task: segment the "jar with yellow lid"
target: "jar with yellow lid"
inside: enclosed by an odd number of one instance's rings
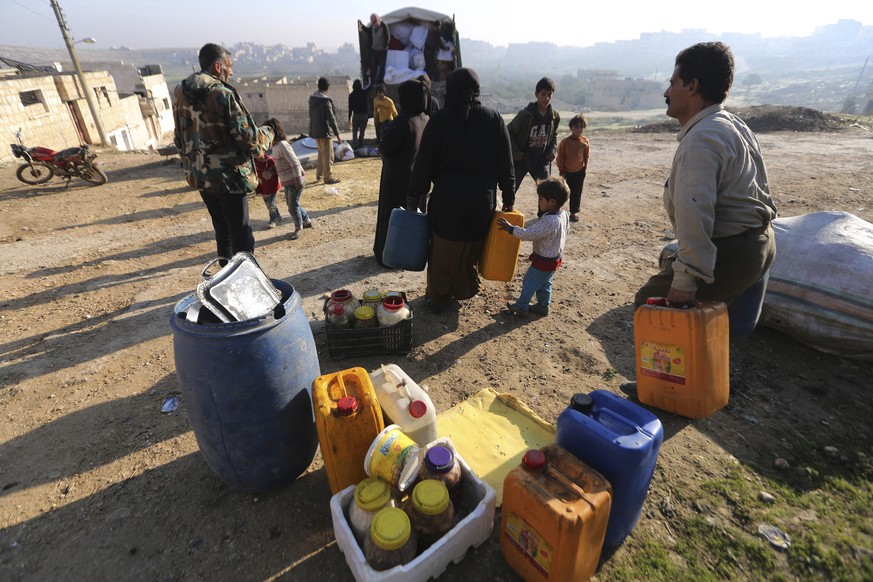
[[[349,523],[359,544],[363,546],[364,541],[369,533],[370,526],[377,512],[386,507],[394,507],[395,503],[390,486],[387,482],[377,477],[368,477],[357,484],[355,488],[354,497],[349,509]]]
[[[383,295],[381,291],[374,289],[369,290],[365,291],[362,297],[362,306],[366,306],[370,307],[375,311],[379,305],[381,305],[383,301]]]
[[[451,530],[454,524],[455,509],[450,499],[448,490],[442,481],[434,479],[426,479],[419,482],[414,488],[405,505],[414,531],[418,540],[418,551],[423,551],[445,534]]]
[[[376,316],[374,309],[365,305],[354,309],[354,319],[353,328],[369,328],[378,327],[379,323]]]
[[[408,516],[401,508],[389,507],[378,511],[374,517],[370,527],[369,535],[365,538],[364,547],[364,553],[369,566],[375,570],[380,571],[388,569],[411,562],[416,557],[417,540]]]

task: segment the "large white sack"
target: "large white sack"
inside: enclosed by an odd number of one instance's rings
[[[873,360],[873,253],[873,224],[846,212],[819,212],[793,217],[776,219],[772,225],[776,234],[777,252],[770,274],[759,324],[781,331],[822,352],[846,357]]]

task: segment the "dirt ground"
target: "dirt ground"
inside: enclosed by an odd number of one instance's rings
[[[165,161],[156,154],[99,153],[110,182],[99,188],[77,181],[29,187],[15,181],[14,167],[0,168],[0,358],[0,580],[112,579],[173,580],[353,579],[335,542],[328,507],[330,492],[320,458],[295,483],[276,492],[255,496],[234,492],[214,475],[199,453],[183,403],[173,414],[160,413],[166,395],[178,391],[169,321],[176,302],[194,289],[214,250],[212,227],[198,193],[187,190],[177,161]],[[319,352],[322,373],[392,361],[429,389],[438,410],[447,409],[487,386],[519,397],[550,423],[567,405],[572,394],[602,388],[620,393],[619,382],[635,376],[631,300],[636,289],[654,270],[669,227],[660,196],[676,143],[671,133],[591,133],[592,157],[583,200],[583,220],[571,226],[564,265],[556,275],[552,315],[522,319],[506,314],[502,306],[518,292],[525,263],[512,283],[486,282],[484,293],[438,316],[423,308],[424,273],[387,270],[377,265],[371,253],[380,160],[360,158],[337,165],[338,194],[329,194],[311,173],[303,201],[317,225],[292,242],[288,223],[266,231],[267,213],[260,199],[250,200],[259,262],[269,276],[290,282],[302,296]],[[716,527],[739,526],[764,554],[774,553],[776,574],[793,579],[789,553],[779,553],[756,535],[757,524],[743,522],[750,507],[702,508],[703,484],[743,466],[750,486],[765,489],[764,479],[793,484],[822,444],[837,447],[844,455],[873,454],[869,390],[873,364],[824,355],[772,330],[760,327],[751,337],[731,342],[731,403],[708,419],[691,421],[658,410],[666,436],[642,518],[624,545],[600,566],[599,579],[618,579],[648,540],[657,540],[679,572],[713,569],[715,577],[748,578],[742,559],[734,566],[711,563],[708,551],[691,558],[673,549],[695,534],[686,525],[701,512]],[[759,134],[781,216],[842,209],[873,223],[873,136],[861,127],[837,132]],[[330,360],[321,307],[331,289],[350,288],[358,293],[370,288],[405,289],[415,310],[414,349],[408,356]],[[446,570],[445,580],[513,580],[517,578],[501,557],[496,528],[489,541]],[[851,568],[871,558],[870,527],[845,557]],[[794,537],[802,537],[808,522],[831,519],[815,512],[778,523]],[[528,180],[518,195],[517,209],[532,217],[536,198]],[[777,457],[787,460],[789,469],[774,468]]]

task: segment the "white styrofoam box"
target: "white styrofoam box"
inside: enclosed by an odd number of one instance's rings
[[[447,533],[411,562],[383,571],[376,571],[367,564],[362,548],[358,545],[348,521],[348,510],[354,498],[354,484],[334,495],[330,501],[332,521],[338,546],[343,554],[357,582],[422,582],[440,576],[450,563],[462,560],[470,547],[478,547],[490,537],[493,528],[496,504],[496,493],[492,487],[477,477],[467,464],[457,453],[449,438],[438,438],[425,448],[439,444],[450,448],[461,465],[463,475],[462,486],[462,499],[458,513],[464,517]]]

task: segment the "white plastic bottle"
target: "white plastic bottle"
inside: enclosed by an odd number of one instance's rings
[[[428,394],[417,384],[396,364],[383,364],[380,368],[371,372],[370,377],[380,404],[384,412],[394,424],[398,425],[402,431],[420,446],[424,446],[437,438],[437,428],[436,411]]]

